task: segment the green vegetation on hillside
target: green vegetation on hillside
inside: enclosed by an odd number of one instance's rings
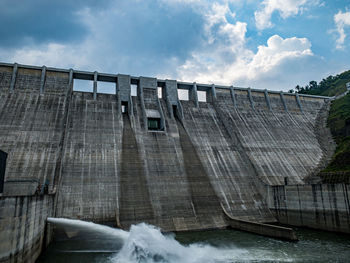
[[[319,174],[323,178],[325,182],[348,182],[350,175],[350,93],[343,97],[332,101],[329,116],[327,122],[333,136],[337,144],[337,148],[330,164]],[[316,81],[310,81],[309,85],[302,87],[298,85],[295,89],[298,92],[304,94],[328,96],[334,96],[342,94],[346,91],[346,83],[350,82],[350,69],[336,76],[330,76],[322,80],[318,85]]]
[[[333,136],[336,141],[337,145],[336,151],[331,162],[324,172],[334,172],[332,171],[344,172],[350,175],[350,94],[347,95],[339,99],[333,101],[331,106],[330,113],[328,119],[328,125],[330,128]]]
[[[321,80],[318,84],[316,81],[310,81],[309,84],[304,87],[298,85],[295,87],[295,91],[301,94],[305,94],[325,96],[333,96],[341,94],[345,92],[346,90],[346,83],[350,81],[350,70],[349,70],[335,76],[329,76],[325,79]],[[290,90],[291,93],[294,90]]]

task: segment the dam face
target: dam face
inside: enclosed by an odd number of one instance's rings
[[[314,172],[324,161],[327,152],[323,144],[332,138],[319,138],[317,130],[327,129],[319,116],[327,107],[329,98],[294,94],[273,91],[180,82],[153,78],[118,75],[8,64],[2,63],[0,69],[0,149],[7,154],[6,168],[2,199],[16,198],[39,195],[50,196],[50,207],[37,210],[40,215],[81,219],[95,221],[115,221],[121,228],[128,228],[132,223],[146,222],[156,225],[167,231],[178,231],[227,227],[221,205],[231,217],[258,222],[276,222],[276,217],[270,203],[272,186],[304,184],[304,179]],[[93,84],[91,92],[74,91],[75,79],[90,80]],[[115,94],[98,93],[98,85],[100,81],[115,83]],[[14,212],[7,212],[8,218],[12,218],[21,207],[17,201],[13,205]],[[137,96],[131,96],[131,85],[137,85]],[[188,101],[179,96],[179,89],[188,94]],[[198,92],[205,94],[206,102],[198,101]]]

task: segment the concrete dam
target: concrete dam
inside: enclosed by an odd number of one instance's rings
[[[61,217],[99,222],[113,221],[119,227],[128,229],[131,224],[145,222],[158,226],[165,231],[184,231],[227,227],[229,223],[226,214],[236,219],[259,223],[276,222],[349,233],[350,226],[349,184],[323,185],[309,181],[331,158],[335,146],[326,123],[331,98],[255,89],[183,82],[125,75],[0,63],[0,234],[0,261],[34,261],[43,247],[50,241],[51,230],[45,227],[46,217]],[[74,80],[84,80],[92,87],[90,92],[75,91]],[[111,82],[115,90],[114,94],[100,93],[99,82]]]

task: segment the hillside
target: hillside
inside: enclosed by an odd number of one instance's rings
[[[341,94],[346,91],[346,83],[350,81],[350,70],[349,70],[335,76],[329,76],[325,79],[323,79],[318,83],[315,81],[310,81],[309,84],[304,87],[297,85],[295,89],[297,93],[314,95],[329,96],[335,96]]]
[[[320,174],[324,181],[325,182],[333,183],[338,182],[349,182],[350,176],[350,94],[347,95],[332,102],[327,123],[337,144],[336,151],[331,162],[326,169],[323,170]],[[300,93],[307,94],[329,96],[334,96],[342,94],[346,91],[346,83],[350,81],[350,70],[349,70],[335,76],[330,76],[318,83],[315,81],[310,81],[310,83],[304,87],[297,86],[296,91]]]

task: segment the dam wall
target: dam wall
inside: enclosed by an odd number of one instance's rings
[[[285,184],[305,184],[304,180],[329,156],[329,152],[323,147],[316,129],[326,128],[320,114],[330,98],[324,97],[293,94],[276,91],[161,80],[153,78],[114,74],[0,63],[0,149],[7,154],[6,169],[4,179],[2,197],[33,198],[39,194],[54,196],[52,212],[49,207],[52,203],[46,203],[46,210],[56,217],[74,218],[98,222],[113,221],[117,226],[127,229],[133,223],[146,222],[159,226],[165,231],[183,231],[225,227],[229,225],[222,211],[222,206],[230,216],[242,220],[264,223],[277,221],[275,213],[271,212],[267,188]],[[102,81],[112,84],[112,94],[99,93],[99,85]],[[76,91],[75,80],[85,81],[88,92]],[[134,86],[137,90],[136,94],[131,94]]]
[[[50,192],[54,187],[54,180],[59,168],[60,162],[61,144],[64,134],[64,124],[65,106],[67,102],[66,92],[68,89],[68,73],[49,71],[44,68],[40,69],[28,68],[6,67],[2,66],[0,76],[0,136],[1,140],[0,149],[8,154],[6,166],[6,173],[4,185],[4,195],[31,195],[36,188],[40,183],[49,185]],[[11,78],[16,68],[16,75],[15,82],[11,83]],[[42,72],[46,73],[42,78]]]
[[[270,209],[275,215],[277,219],[280,223],[295,226],[300,226],[339,232],[346,233],[350,233],[350,184],[313,184],[311,185],[297,185],[275,186],[269,187],[268,201],[268,205]]]
[[[45,244],[45,238],[46,218],[53,215],[53,207],[54,195],[44,195],[40,196],[14,196],[0,197],[0,262],[35,262]]]

